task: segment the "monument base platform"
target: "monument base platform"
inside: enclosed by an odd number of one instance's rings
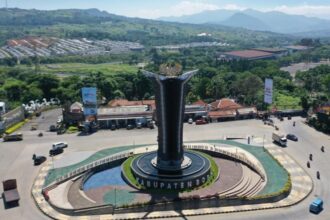
[[[131,166],[132,172],[136,179],[138,183],[142,186],[146,188],[158,189],[179,190],[183,190],[188,189],[195,188],[204,184],[212,176],[210,175],[211,169],[211,163],[208,158],[199,153],[190,151],[186,151],[184,155],[185,161],[189,161],[188,165],[182,166],[182,169],[178,170],[174,170],[170,169],[169,170],[159,169],[154,163],[157,156],[157,152],[153,152],[141,155],[135,158],[132,162]]]

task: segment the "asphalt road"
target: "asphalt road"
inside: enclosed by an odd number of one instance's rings
[[[0,219],[28,219],[39,220],[48,219],[36,207],[31,196],[31,187],[39,168],[32,165],[32,154],[43,155],[48,155],[48,152],[53,142],[64,141],[68,142],[69,147],[65,149],[64,155],[77,151],[83,151],[100,150],[105,148],[135,144],[152,144],[156,143],[157,129],[140,129],[128,130],[124,129],[115,131],[103,130],[88,136],[78,136],[77,134],[63,135],[58,135],[47,131],[50,125],[55,123],[60,112],[59,110],[53,110],[45,113],[36,120],[39,125],[37,131],[30,131],[32,121],[22,129],[24,140],[20,142],[0,142],[0,172],[1,180],[15,177],[18,181],[18,187],[21,198],[20,205],[21,206],[5,210],[2,204],[0,206]],[[282,148],[297,161],[311,176],[315,184],[312,194],[304,201],[293,207],[271,210],[237,213],[190,217],[188,219],[200,219],[204,218],[211,219],[299,219],[330,219],[330,205],[329,188],[330,171],[327,172],[327,159],[330,158],[330,137],[318,132],[302,123],[303,119],[299,118],[295,118],[289,121],[279,122],[275,121],[283,132],[296,134],[300,140],[296,143],[289,140],[288,147]],[[184,131],[184,141],[188,141],[212,139],[218,139],[224,136],[237,135],[243,136],[252,135],[261,137],[265,136],[266,142],[271,143],[271,134],[274,129],[269,126],[265,126],[260,120],[246,120],[239,121],[216,123],[205,125],[193,125],[185,124]],[[308,206],[316,194],[325,200],[325,210],[318,215],[313,215],[308,212]],[[314,159],[309,170],[306,166],[309,153],[313,153]],[[321,174],[321,179],[317,181],[315,173],[318,169]],[[321,145],[325,145],[325,154],[320,151]],[[37,135],[41,131],[45,134],[40,139]],[[291,126],[293,120],[297,122],[295,127]]]

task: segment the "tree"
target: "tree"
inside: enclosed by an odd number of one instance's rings
[[[160,56],[156,48],[152,48],[150,51],[151,57],[152,55],[152,60],[156,66],[160,66],[163,60],[162,59],[161,54]]]
[[[54,88],[52,92],[56,95],[54,96],[59,99],[62,103],[69,102],[74,102],[78,100],[80,100],[80,89],[78,94],[77,95],[77,91],[69,88],[60,87],[56,89],[55,90]]]
[[[137,99],[144,99],[145,95],[148,94],[153,94],[152,85],[151,81],[142,73],[139,71],[136,76],[135,76],[133,80],[134,88],[135,92],[134,92]]]
[[[27,86],[24,82],[17,80],[9,80],[5,83],[4,88],[4,89],[6,92],[7,99],[11,101],[21,101],[22,97],[23,94],[25,93]]]
[[[38,88],[42,90],[44,98],[49,99],[53,97],[55,95],[53,91],[59,87],[60,83],[59,79],[57,76],[49,74],[39,74],[38,76],[37,74],[36,80],[38,87]]]
[[[219,99],[225,97],[227,95],[227,91],[226,84],[222,76],[218,75],[212,78],[210,86],[211,86],[210,91],[212,91],[213,97],[215,99]]]
[[[43,93],[42,90],[41,90],[35,86],[29,86],[28,89],[25,90],[24,94],[22,94],[22,100],[24,103],[28,103],[30,100],[34,100],[39,99],[39,100],[43,97]]]
[[[302,97],[301,98],[301,105],[304,111],[307,112],[311,106],[311,102],[310,104],[308,97],[304,96]]]
[[[328,96],[330,96],[330,74],[326,76],[325,76],[323,80],[323,84],[325,88],[326,93],[327,91]]]
[[[125,99],[125,95],[122,91],[118,90],[114,91],[114,98],[117,99]]]
[[[203,68],[199,70],[199,74],[197,74],[203,77],[206,77],[211,78],[215,76],[217,72],[217,69],[212,67],[206,67],[204,68]]]
[[[201,99],[205,99],[210,98],[211,94],[212,96],[212,91],[211,80],[208,78],[204,77],[202,78],[198,78],[192,81],[192,90],[195,95]]]
[[[262,89],[263,83],[259,77],[247,72],[242,75],[242,78],[239,78],[234,84],[234,88],[236,95],[237,98],[242,102],[248,105],[255,104],[257,103],[257,93]]]
[[[114,79],[110,78],[103,81],[98,84],[98,88],[100,91],[101,95],[105,97],[108,101],[109,100],[113,98],[114,98],[114,91],[116,90],[117,86],[117,84]]]

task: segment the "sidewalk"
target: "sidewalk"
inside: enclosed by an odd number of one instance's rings
[[[278,208],[291,206],[297,204],[309,195],[313,187],[313,183],[311,179],[305,171],[289,156],[279,148],[272,144],[266,144],[265,147],[284,167],[291,175],[292,189],[290,195],[283,200],[273,203],[268,203],[252,205],[221,207],[188,210],[183,210],[179,212],[173,211],[152,212],[148,213],[144,212],[140,213],[133,213],[109,215],[103,215],[85,216],[73,217],[59,213],[51,207],[41,194],[43,184],[48,171],[52,166],[52,162],[48,161],[44,167],[40,171],[36,179],[32,188],[32,194],[37,205],[43,213],[53,219],[66,220],[70,219],[74,220],[77,219],[92,220],[98,219],[102,220],[119,219],[133,219],[158,218],[187,216],[198,215],[223,213],[247,211],[266,209]],[[147,150],[145,147],[142,147],[135,151],[141,153]],[[150,147],[147,151],[151,151]]]

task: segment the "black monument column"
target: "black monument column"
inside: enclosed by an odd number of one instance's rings
[[[185,73],[179,76],[166,76],[144,71],[144,74],[153,80],[155,89],[156,97],[157,118],[158,128],[158,146],[157,157],[153,159],[152,163],[160,170],[165,171],[179,171],[190,164],[190,159],[184,156],[182,135],[183,137],[183,122],[185,106],[185,85],[189,80],[197,71],[197,70]]]

